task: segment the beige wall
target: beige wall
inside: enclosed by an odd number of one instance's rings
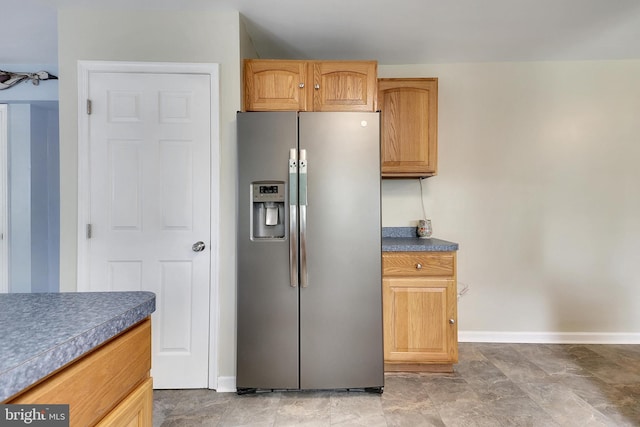
[[[640,237],[640,79],[640,61],[492,63],[432,65],[379,66],[380,77],[439,77],[439,175],[423,181],[427,216],[433,220],[434,236],[459,242],[459,281],[471,290],[459,302],[459,326],[462,337],[485,331],[498,338],[511,332],[562,333],[628,333],[640,341]],[[412,226],[421,215],[418,180],[384,181],[383,186],[383,226]]]
[[[77,60],[143,61],[220,63],[220,109],[221,207],[219,237],[220,246],[219,293],[220,320],[218,364],[220,376],[235,376],[235,162],[235,113],[240,107],[240,43],[239,16],[237,12],[177,11],[97,11],[63,10],[59,13],[60,120],[61,204],[61,291],[74,291],[77,287],[76,272],[77,170]]]

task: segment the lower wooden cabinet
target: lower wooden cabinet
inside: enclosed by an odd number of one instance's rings
[[[149,378],[137,388],[119,404],[104,418],[96,425],[99,427],[147,427],[152,426],[153,398],[152,379]]]
[[[28,404],[69,404],[70,427],[104,426],[123,427],[152,427],[152,380],[150,376],[151,360],[151,320],[147,318],[89,353],[66,366],[32,387],[3,403]]]
[[[453,372],[453,364],[458,362],[457,320],[456,252],[388,252],[383,254],[383,308],[384,330],[384,359],[386,371],[424,371]]]

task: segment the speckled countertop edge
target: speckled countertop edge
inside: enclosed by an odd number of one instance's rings
[[[460,248],[457,243],[435,238],[424,239],[416,237],[416,231],[415,227],[382,227],[382,252],[395,252],[408,251],[415,252],[419,251],[434,252],[443,252],[456,251]]]
[[[155,295],[150,292],[91,292],[87,293],[16,294],[0,294],[0,379],[0,402],[11,397],[139,322],[155,311]]]

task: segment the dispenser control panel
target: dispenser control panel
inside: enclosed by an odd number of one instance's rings
[[[253,202],[285,202],[285,196],[284,183],[273,183],[263,184],[253,183]]]
[[[286,233],[285,223],[286,221],[285,198],[286,192],[285,183],[281,181],[256,181],[251,183],[251,228],[250,235],[252,240],[257,241],[281,240],[285,239]]]

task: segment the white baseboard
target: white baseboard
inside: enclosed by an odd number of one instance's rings
[[[578,332],[569,333],[559,332],[519,332],[485,331],[459,331],[458,336],[458,342],[465,342],[504,343],[529,343],[552,344],[640,344],[640,333],[600,333]],[[236,376],[226,376],[224,377],[218,377],[216,392],[236,392]]]
[[[640,344],[640,333],[600,333],[578,332],[569,333],[559,332],[508,332],[486,331],[459,331],[458,336],[458,342],[476,342],[499,343],[536,343],[559,344]]]
[[[216,392],[236,392],[236,376],[227,376],[225,377],[218,377]]]

